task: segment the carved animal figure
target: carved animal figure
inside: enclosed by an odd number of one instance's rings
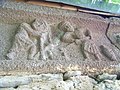
[[[114,61],[117,60],[116,56],[112,49],[109,48],[109,49],[105,46],[101,45],[100,48],[101,52],[104,56],[110,60]]]
[[[92,39],[92,36],[89,30],[86,30],[85,33],[84,32],[82,37],[83,37],[81,40],[81,51],[83,55],[84,58],[90,60],[101,60],[101,54],[98,47],[96,45]]]

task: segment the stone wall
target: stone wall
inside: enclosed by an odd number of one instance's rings
[[[22,76],[18,75],[12,76],[1,76],[0,79],[0,89],[3,90],[110,90],[119,90],[120,86],[120,80],[117,80],[117,76],[115,75],[110,75],[106,73],[105,73],[101,75],[96,76],[95,78],[87,76],[81,75],[81,72],[79,71],[69,71],[65,73],[53,74],[47,74],[31,75],[26,75]]]

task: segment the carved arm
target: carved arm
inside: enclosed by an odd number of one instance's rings
[[[22,23],[21,25],[30,35],[35,36],[41,36],[41,35],[40,31],[35,31],[37,30],[32,29],[30,25],[26,23]]]

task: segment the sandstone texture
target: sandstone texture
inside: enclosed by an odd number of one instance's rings
[[[98,15],[88,14],[80,12],[59,9],[40,6],[29,4],[22,2],[17,2],[14,0],[6,0],[6,2],[0,4],[0,90],[120,90],[120,82],[119,78],[120,64],[120,19],[114,17],[108,18],[104,18]]]
[[[21,2],[15,2],[14,0],[10,1],[11,0],[6,0],[6,2],[1,6],[0,11],[0,75],[14,75],[18,74],[22,75],[23,73],[28,74],[48,73],[50,72],[52,73],[65,72],[69,70],[79,70],[85,74],[93,75],[94,74],[99,74],[104,72],[113,73],[117,73],[120,69],[119,65],[120,59],[120,44],[119,46],[120,41],[119,34],[120,33],[119,26],[120,28],[119,18],[104,18],[100,16],[96,15],[88,14],[80,12],[59,9],[40,6],[28,4]],[[19,81],[22,82],[24,81]]]

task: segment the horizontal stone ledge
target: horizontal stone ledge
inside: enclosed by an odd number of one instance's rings
[[[111,73],[117,73],[119,70],[119,63],[120,61],[88,61],[72,60],[69,61],[65,60],[49,60],[45,61],[41,60],[1,60],[0,63],[0,75],[4,75],[9,74],[7,75],[20,74],[32,74],[49,73],[58,73],[63,72],[61,73],[68,71],[74,70],[78,70],[85,74],[92,75],[99,74],[104,72]]]

